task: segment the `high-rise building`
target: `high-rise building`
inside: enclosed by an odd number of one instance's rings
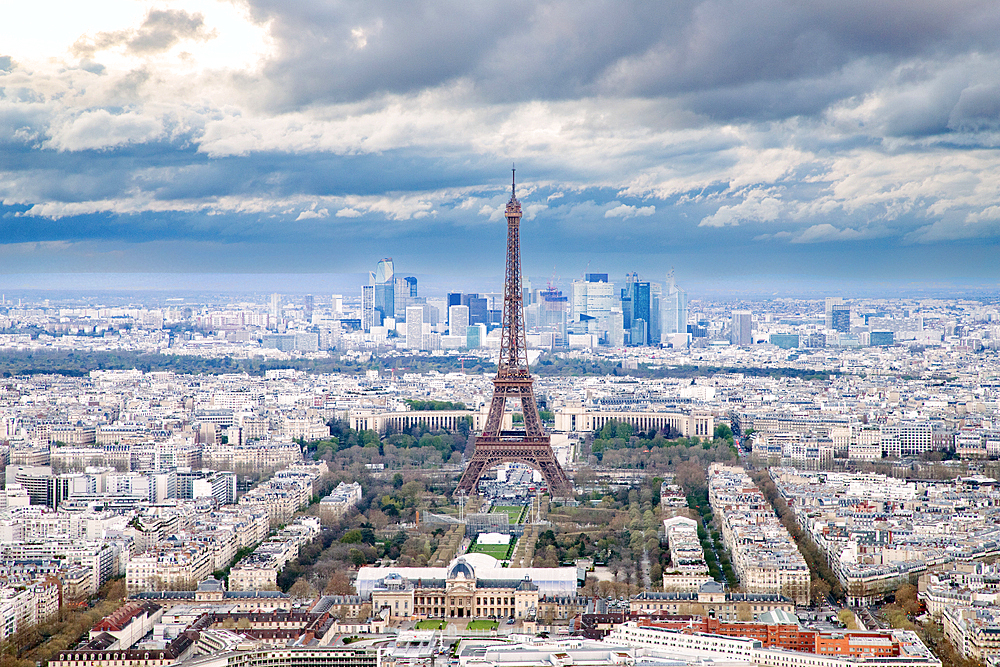
[[[470,349],[475,349],[481,347],[486,337],[486,326],[483,324],[476,324],[474,325],[469,325],[467,331],[467,343],[466,347]]]
[[[312,294],[307,294],[304,298],[304,309],[307,317],[311,317],[313,313],[314,307],[314,298]]]
[[[587,287],[587,315],[600,321],[610,317],[611,311],[615,305],[614,290],[614,284],[604,281],[597,282],[591,281]]]
[[[462,305],[462,294],[455,292],[451,292],[447,294],[446,301],[446,317],[450,312],[451,306]],[[446,323],[450,325],[450,320]]]
[[[619,309],[611,312],[609,320],[608,339],[608,344],[612,347],[620,347],[624,346],[624,337],[623,312]]]
[[[743,311],[733,311],[731,318],[731,333],[730,340],[733,345],[744,346],[751,345],[753,341],[752,336],[752,315],[751,311],[741,310]]]
[[[390,317],[395,317],[395,283],[393,269],[393,262],[391,258],[384,258],[377,263],[376,270],[371,276],[372,283],[374,287],[374,309],[381,313],[381,320]]]
[[[333,294],[331,301],[331,309],[335,317],[339,317],[343,312],[343,296],[339,294]]]
[[[364,285],[362,288],[362,313],[361,318],[363,331],[367,332],[371,331],[372,327],[381,325],[381,318],[376,318],[376,311],[374,307],[374,285]]]
[[[469,310],[467,306],[457,305],[449,306],[448,314],[449,328],[449,334],[453,336],[466,336],[469,325]]]
[[[841,333],[850,333],[851,319],[850,314],[851,310],[849,306],[837,304],[833,305],[830,318],[830,325],[828,328]]]
[[[570,309],[570,316],[573,322],[581,322],[581,318],[588,316],[587,305],[587,295],[589,283],[582,280],[574,280],[571,286]]]
[[[487,298],[480,298],[478,294],[462,294],[462,305],[468,306],[469,310],[469,324],[488,324],[488,313]]]
[[[570,303],[571,309],[570,314],[572,322],[580,322],[586,319],[595,320],[601,322],[601,330],[607,326],[607,319],[610,315],[614,301],[614,286],[606,280],[608,274],[587,274],[586,280],[577,280],[572,283]]]
[[[630,333],[630,339],[633,341],[645,341],[648,337],[648,326],[645,320],[641,318],[633,318]],[[641,345],[644,343],[631,343],[634,345]]]
[[[271,296],[270,316],[271,318],[272,328],[278,329],[280,321],[280,295],[274,292]]]
[[[825,328],[829,330],[833,328],[833,321],[832,317],[833,311],[833,307],[839,305],[843,305],[843,299],[840,297],[827,297],[825,300]]]
[[[661,318],[661,307],[663,292],[663,286],[657,282],[650,282],[650,318],[648,325],[647,343],[650,345],[655,345],[660,343],[662,334]]]
[[[668,336],[674,334],[687,332],[687,292],[676,285],[674,273],[672,269],[667,275],[667,280],[664,294],[662,298],[662,336]]]
[[[418,350],[422,348],[424,328],[423,324],[424,316],[424,306],[409,306],[406,312],[406,347],[409,349]]]
[[[625,329],[630,331],[634,330],[634,321],[640,319],[645,323],[641,329],[646,335],[640,339],[630,337],[630,345],[635,346],[649,345],[649,324],[651,320],[651,308],[652,304],[650,283],[646,281],[639,281],[636,274],[626,275],[626,286],[623,292],[622,303]]]
[[[894,339],[895,333],[892,331],[871,331],[869,338],[869,344],[872,346],[892,346],[894,343]]]
[[[417,279],[414,277],[404,277],[398,276],[394,278],[394,316],[397,321],[404,321],[406,308],[420,302],[417,295]]]
[[[567,336],[567,326],[569,314],[569,299],[559,290],[552,287],[539,291],[539,318],[538,327],[544,332],[552,332],[557,336],[555,345],[566,346]]]

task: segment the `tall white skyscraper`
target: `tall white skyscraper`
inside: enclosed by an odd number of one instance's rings
[[[570,299],[572,322],[587,322],[586,331],[592,333],[604,332],[608,330],[612,307],[616,302],[614,291],[614,285],[607,280],[607,274],[588,274],[586,279],[573,281]]]
[[[570,302],[571,308],[571,317],[573,321],[580,321],[581,315],[588,315],[587,308],[588,282],[581,280],[576,280],[572,282]]]
[[[752,312],[743,310],[745,311],[733,311],[731,323],[731,344],[741,346],[748,346],[752,344]]]
[[[468,306],[458,305],[454,305],[449,307],[449,333],[453,336],[467,336],[467,332],[469,323],[469,310]]]
[[[423,306],[411,306],[406,309],[406,348],[417,350],[422,349],[424,328],[423,323],[424,317],[424,310]]]
[[[270,313],[272,328],[277,329],[280,323],[280,295],[274,292],[271,296],[271,302]]]
[[[672,270],[668,273],[664,292],[661,303],[662,317],[662,339],[674,334],[687,332],[687,292],[676,285],[674,271]]]
[[[608,344],[613,347],[624,347],[623,312],[619,309],[611,312],[609,317],[608,340]]]

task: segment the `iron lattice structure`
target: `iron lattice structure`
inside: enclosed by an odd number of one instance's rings
[[[458,491],[473,492],[482,474],[501,463],[511,462],[527,464],[539,470],[545,479],[551,494],[555,496],[570,496],[574,493],[572,484],[557,460],[551,447],[549,436],[543,430],[533,391],[533,379],[529,372],[524,321],[520,254],[519,225],[522,215],[520,202],[516,198],[513,179],[511,197],[506,206],[506,215],[508,226],[505,289],[500,352],[497,374],[494,380],[494,391],[485,427],[475,441],[473,455],[457,487]],[[508,399],[515,399],[519,401],[523,418],[524,431],[502,431],[504,413]]]

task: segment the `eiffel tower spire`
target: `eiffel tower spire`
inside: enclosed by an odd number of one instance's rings
[[[518,462],[530,465],[543,473],[552,495],[572,495],[572,485],[552,452],[549,436],[543,430],[533,391],[533,379],[529,372],[524,320],[520,254],[519,224],[522,216],[521,205],[516,196],[515,171],[512,167],[512,191],[505,210],[508,225],[506,267],[501,342],[497,373],[494,379],[494,392],[484,429],[476,440],[473,456],[459,483],[458,490],[474,491],[480,476],[490,468],[504,462]],[[502,431],[506,402],[510,399],[520,402],[524,431]]]

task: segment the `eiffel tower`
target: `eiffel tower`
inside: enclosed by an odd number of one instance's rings
[[[511,462],[526,464],[541,472],[552,496],[573,496],[573,486],[555,456],[550,444],[550,436],[543,431],[533,391],[533,381],[528,366],[524,322],[520,255],[519,224],[522,216],[520,203],[515,195],[514,172],[512,168],[512,192],[505,211],[508,227],[505,289],[500,352],[497,375],[494,380],[494,392],[485,427],[475,441],[473,455],[457,487],[457,491],[474,492],[481,476],[488,470],[502,463]],[[509,398],[519,400],[523,419],[524,431],[502,431],[504,411]]]

